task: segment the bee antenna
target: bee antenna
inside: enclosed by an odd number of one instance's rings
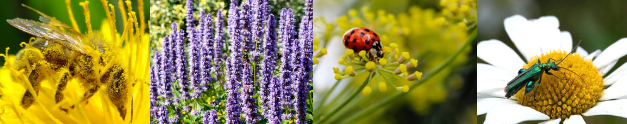
[[[561,61],[556,64],[556,65],[560,64],[564,59],[574,52],[581,42],[581,39],[576,46],[572,49],[570,53],[561,60],[559,60]]]

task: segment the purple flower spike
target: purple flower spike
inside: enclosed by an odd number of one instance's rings
[[[254,44],[252,40],[251,28],[250,21],[251,15],[249,2],[247,2],[242,4],[242,8],[239,12],[239,23],[238,28],[240,35],[239,40],[240,38],[240,42],[244,43],[243,47],[242,47],[241,51],[254,51]]]
[[[204,112],[206,113],[203,116],[203,123],[206,124],[218,124],[220,123],[218,119],[218,116],[216,110],[209,110]]]
[[[168,120],[168,111],[166,107],[164,106],[160,106],[158,107],[157,108],[157,115],[156,120],[159,120],[158,123],[163,124],[167,124],[171,121]]]
[[[156,108],[157,104],[157,99],[159,95],[159,87],[160,83],[159,78],[159,71],[158,71],[160,63],[160,56],[159,52],[155,52],[154,57],[155,64],[151,66],[150,76],[151,80],[150,87],[150,97],[151,111],[150,116],[155,118],[156,114],[154,110]]]
[[[270,124],[280,124],[281,122],[281,116],[282,108],[280,104],[281,96],[281,84],[280,79],[274,76],[272,76],[269,86],[269,89],[270,93],[268,96],[268,113],[265,114],[266,118],[268,118]]]
[[[224,45],[222,44],[224,43],[223,36],[224,36],[223,25],[222,10],[218,10],[215,26],[216,32],[216,34],[213,47],[214,52],[213,53],[213,57],[214,65],[211,70],[214,72],[216,72],[216,77],[219,79],[221,79],[222,75],[224,75],[225,74],[221,71],[218,70],[222,67],[222,62],[227,59],[226,58],[222,56],[222,49]]]
[[[187,37],[191,39],[193,37],[193,33],[191,33],[194,29],[195,25],[194,25],[193,8],[193,1],[191,0],[187,0],[186,7],[186,31],[188,34],[188,36]]]
[[[212,67],[211,63],[213,59],[213,30],[211,25],[212,21],[211,14],[208,14],[203,20],[200,28],[204,29],[203,30],[203,38],[202,36],[203,41],[201,51],[201,62],[200,66],[201,70],[201,76],[202,80],[201,80],[200,84],[203,85],[200,91],[205,91],[209,89],[210,88],[210,84],[209,83],[213,80],[211,76],[211,67]]]
[[[261,35],[262,37],[262,33],[261,31],[263,26],[262,24],[264,20],[264,10],[262,9],[266,9],[262,7],[263,2],[260,0],[253,0],[252,3],[252,16],[250,20],[253,20],[251,21],[252,29],[251,27],[252,39],[254,47],[253,51],[263,51],[261,42],[262,40]]]
[[[189,93],[187,77],[188,76],[187,71],[187,64],[186,66],[187,57],[185,56],[185,52],[184,48],[185,48],[184,38],[183,36],[184,32],[180,29],[176,34],[176,47],[175,49],[176,59],[175,63],[177,68],[176,71],[177,76],[177,80],[179,83],[180,91],[181,93],[180,100],[186,100],[188,97]]]
[[[275,34],[276,30],[274,18],[274,15],[270,14],[268,18],[265,22],[266,26],[263,31],[264,32],[264,40],[263,44],[264,48],[264,56],[263,63],[261,63],[261,72],[260,91],[259,95],[262,102],[262,109],[267,110],[268,106],[266,103],[269,92],[268,85],[270,85],[270,81],[273,76],[272,72],[273,72],[276,66],[276,57],[274,57],[277,56],[276,50],[277,52],[276,45],[276,38]],[[267,111],[264,111],[264,116],[268,114],[265,114]]]
[[[251,124],[256,122],[259,118],[257,112],[256,114],[257,108],[255,104],[256,99],[252,96],[256,93],[254,93],[254,86],[252,82],[252,78],[242,78],[242,86],[243,84],[241,97],[242,103],[242,107],[243,113],[246,120],[246,123]],[[249,75],[253,74],[250,69],[251,68],[249,64],[247,63],[243,63],[244,65],[242,73],[243,77],[249,77]]]
[[[283,55],[281,59],[282,63],[281,68],[281,83],[282,91],[281,106],[286,107],[286,108],[292,106],[291,100],[292,102],[291,86],[292,82],[293,72],[292,73],[293,67],[290,65],[295,65],[295,55],[298,53],[294,53],[294,49],[293,36],[293,20],[294,22],[293,15],[291,9],[283,9],[281,14],[280,29],[279,33],[281,37],[280,38],[282,49]],[[291,112],[287,112],[283,117],[282,119],[289,119],[291,116]]]

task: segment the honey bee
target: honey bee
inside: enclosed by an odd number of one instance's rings
[[[42,80],[48,80],[56,84],[55,103],[61,102],[64,98],[63,92],[68,82],[73,79],[81,83],[86,90],[80,102],[85,102],[97,92],[101,87],[106,88],[106,93],[111,101],[117,108],[122,118],[125,117],[127,108],[125,104],[129,99],[129,94],[130,82],[127,78],[128,74],[117,59],[119,49],[103,38],[102,34],[96,31],[89,31],[84,35],[65,24],[49,16],[26,5],[21,5],[40,14],[39,20],[42,22],[18,18],[6,20],[9,24],[25,32],[35,36],[29,43],[21,43],[26,45],[23,49],[19,51],[12,67],[27,76],[28,80],[31,84],[36,94],[34,95],[27,90],[24,94],[21,100],[21,106],[26,109],[34,103],[35,99],[39,92],[40,87]],[[18,81],[26,82],[14,75],[12,78]],[[68,108],[59,108],[67,113]]]

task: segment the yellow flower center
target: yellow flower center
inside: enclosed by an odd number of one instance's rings
[[[557,66],[561,67],[558,71],[552,70],[548,71],[554,75],[550,75],[542,72],[540,87],[536,87],[526,95],[524,95],[524,88],[518,91],[517,94],[518,103],[532,108],[547,115],[553,119],[558,118],[567,118],[571,115],[578,115],[587,110],[596,104],[597,100],[601,97],[603,89],[602,77],[598,73],[596,67],[592,64],[591,60],[587,60],[575,53],[572,54],[559,63],[560,60],[568,55],[568,53],[564,51],[559,50],[557,51],[552,51],[542,55],[533,57],[523,68],[529,68],[538,62],[538,58],[542,63],[546,63],[551,58],[550,62],[554,62]]]

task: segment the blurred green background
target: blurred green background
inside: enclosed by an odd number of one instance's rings
[[[39,14],[21,5],[24,4],[57,19],[58,20],[70,26],[72,26],[67,9],[65,0],[10,0],[6,1],[3,1],[0,7],[1,14],[0,15],[0,19],[9,19],[20,18],[39,21]],[[3,37],[0,43],[0,49],[4,54],[5,48],[10,47],[9,54],[15,55],[22,47],[18,46],[22,42],[27,42],[33,36],[18,29],[3,21],[4,22],[0,22],[0,33]],[[97,0],[92,0],[88,3],[91,18],[91,22],[93,30],[99,30],[103,19],[106,19],[106,15],[101,1]],[[70,4],[73,14],[80,31],[84,34],[87,29],[85,21],[84,11],[83,7],[79,5],[80,2],[84,2],[86,0],[72,0]],[[123,30],[122,16],[118,7],[118,0],[110,0],[109,3],[115,6],[117,31],[121,34]],[[149,0],[143,0],[144,17],[149,22]],[[137,0],[132,0],[133,11],[139,16]],[[0,58],[0,63],[4,64],[5,60]],[[129,9],[125,5],[125,10]],[[148,24],[148,22],[143,23]]]
[[[411,57],[418,60],[418,68],[413,68],[408,72],[419,71],[424,73],[423,78],[441,64],[456,51],[467,41],[472,31],[476,31],[476,3],[471,0],[348,0],[314,0],[314,41],[319,41],[319,46],[328,49],[328,54],[320,58],[318,64],[314,66],[314,106],[318,106],[322,98],[335,82],[332,68],[337,67],[342,71],[346,66],[338,64],[338,60],[346,50],[340,41],[343,33],[353,27],[365,27],[371,29],[381,36],[381,41],[384,46],[394,43],[398,44],[400,52],[409,52]],[[461,54],[449,65],[442,71],[429,80],[400,97],[364,116],[355,119],[356,115],[362,113],[366,109],[399,92],[389,85],[386,92],[380,92],[378,88],[379,78],[373,77],[369,85],[372,89],[372,93],[367,96],[360,93],[336,114],[330,117],[326,117],[331,111],[339,106],[341,102],[349,98],[350,94],[356,91],[361,83],[367,78],[367,73],[362,73],[350,78],[342,79],[337,87],[321,107],[315,109],[314,120],[327,119],[326,123],[467,123],[476,123],[476,102],[474,92],[476,92],[476,51],[470,47],[465,47]],[[410,85],[415,81],[408,81],[400,77],[386,76],[391,83],[397,86]],[[462,11],[461,6],[471,7]]]
[[[542,16],[552,15],[557,17],[560,23],[559,28],[562,31],[569,31],[574,42],[582,41],[581,46],[589,53],[598,49],[603,50],[621,38],[627,37],[627,16],[625,16],[627,12],[627,1],[623,0],[603,0],[599,1],[581,0],[554,0],[550,1],[546,0],[479,0],[478,3],[478,37],[479,41],[494,39],[502,41],[511,48],[516,48],[507,34],[503,26],[504,19],[513,15],[519,14],[528,19],[536,19]],[[589,123],[627,123],[627,119],[613,116],[596,116],[588,117],[584,116],[584,120]],[[610,73],[627,61],[627,57],[619,58],[618,64],[608,73]],[[478,123],[483,123],[486,114],[478,116]],[[532,123],[537,123],[542,121],[529,122]],[[486,63],[480,60],[477,62]],[[519,51],[515,49],[520,55]]]

